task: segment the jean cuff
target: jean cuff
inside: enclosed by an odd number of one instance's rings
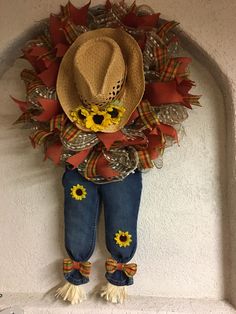
[[[110,273],[106,272],[105,276],[108,281],[109,282],[114,285],[119,286],[128,286],[133,284],[133,277],[128,277],[123,271],[117,270],[113,273]]]
[[[77,270],[74,270],[69,273],[65,274],[64,275],[65,279],[72,284],[76,285],[80,285],[85,284],[89,282],[89,278],[84,276]]]

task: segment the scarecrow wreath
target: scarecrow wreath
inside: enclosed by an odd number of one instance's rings
[[[126,293],[125,286],[132,284],[138,266],[133,263],[128,263],[135,253],[137,242],[137,219],[142,186],[141,179],[141,170],[162,167],[162,157],[166,147],[178,142],[178,135],[183,129],[181,124],[188,116],[188,110],[194,105],[199,105],[199,97],[188,93],[195,83],[189,79],[188,68],[191,58],[177,56],[179,42],[173,30],[177,26],[176,22],[163,20],[146,5],[137,6],[134,2],[130,7],[123,1],[112,3],[108,0],[106,4],[90,8],[90,3],[78,9],[70,2],[62,6],[59,15],[52,15],[45,21],[43,31],[23,48],[23,57],[29,61],[34,69],[24,69],[20,75],[26,86],[26,101],[14,99],[22,112],[16,123],[26,123],[33,129],[30,138],[33,147],[43,146],[45,159],[50,159],[56,164],[65,165],[65,172],[62,179],[65,192],[65,245],[69,258],[64,259],[64,275],[67,282],[56,294],[75,304],[85,299],[85,293],[81,286],[89,281],[91,263],[88,261],[94,250],[97,219],[100,201],[104,204],[106,236],[106,246],[112,257],[105,262],[107,286],[102,288],[101,296],[114,303],[123,302]]]

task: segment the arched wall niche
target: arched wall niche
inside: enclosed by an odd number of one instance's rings
[[[208,53],[204,48],[183,29],[176,31],[181,38],[183,46],[200,64],[201,69],[205,68],[213,77],[217,87],[223,97],[224,107],[222,121],[225,127],[225,143],[218,143],[225,155],[222,158],[223,164],[219,164],[219,174],[221,178],[221,197],[220,222],[221,236],[218,243],[219,257],[222,256],[218,264],[221,268],[220,272],[221,297],[226,299],[236,307],[236,275],[234,272],[236,264],[236,240],[235,225],[236,221],[235,208],[235,194],[236,188],[235,171],[236,167],[235,156],[235,113],[234,98],[235,96],[231,80],[226,73],[223,68],[219,66],[213,56]],[[45,286],[51,286],[60,279],[60,259],[63,255],[62,220],[62,213],[57,214],[57,208],[53,208],[51,215],[49,219],[55,218],[56,224],[55,229],[50,236],[53,240],[47,245],[47,236],[44,237],[43,241],[36,243],[40,248],[54,250],[55,258],[47,265],[41,267],[39,277],[43,281],[47,275],[56,269],[55,274],[49,279]],[[55,170],[52,166],[48,164],[40,171],[40,167],[35,167],[40,160],[40,152],[32,152],[28,146],[25,153],[31,154],[32,161],[28,167],[31,168],[31,176],[38,176],[39,186],[39,190],[45,191],[46,189],[50,191],[54,200],[58,200],[57,207],[63,198],[59,195],[62,190],[58,186],[55,193],[54,188],[60,178],[61,170]],[[13,45],[6,48],[2,49],[0,75],[4,80],[6,74],[13,65],[14,60],[19,53],[19,49],[26,40],[32,38],[32,34],[37,33],[38,26],[32,28],[28,28],[24,33],[19,35]],[[48,218],[45,212],[41,213],[43,217],[37,212],[37,206],[33,209],[31,200],[24,195],[22,200],[19,195],[20,191],[19,185],[23,184],[25,190],[30,194],[30,188],[27,182],[31,181],[31,187],[37,185],[36,181],[30,177],[24,176],[23,179],[17,178],[17,196],[16,205],[20,202],[25,202],[22,208],[26,209],[28,201],[30,206],[30,215],[25,214],[26,224],[32,221],[31,215],[36,216],[37,219],[41,219],[41,223]],[[95,271],[95,281],[101,277],[98,272],[103,272],[103,262],[99,260],[102,254],[106,258],[105,250],[103,246],[103,221],[99,229],[98,240],[99,242],[95,256],[94,262],[97,263]],[[11,157],[14,162],[13,155],[17,153],[23,158],[22,150],[24,145],[27,145],[25,140],[26,134],[19,134],[12,132],[9,137],[18,136],[21,143],[16,150],[11,150]],[[193,295],[175,295],[154,289],[153,297],[193,297]],[[1,129],[6,129],[16,111],[11,112],[12,116],[8,116],[6,120],[3,119],[7,116],[7,110],[3,110],[1,117],[2,124]],[[18,221],[3,215],[3,219],[5,223],[9,223],[9,228]],[[33,254],[37,254],[34,248],[35,243],[32,241],[24,252],[24,254],[29,254],[31,248],[33,248]],[[9,284],[6,290],[8,294],[21,292],[14,289],[11,291]],[[142,261],[145,248],[144,242],[142,243],[141,252],[140,256]],[[17,161],[17,165],[25,170],[26,165]],[[141,234],[145,234],[145,225],[141,225]],[[26,233],[35,232],[35,228],[29,229],[26,228]],[[60,243],[56,243],[55,248],[51,247],[53,241],[56,242],[58,237]],[[138,288],[130,291],[138,297]],[[141,271],[148,271],[148,267],[140,266]],[[42,202],[42,206],[48,206],[47,199]],[[5,226],[3,237],[9,234]],[[45,230],[49,230],[52,225],[45,225]],[[199,294],[195,291],[196,297],[204,297],[204,295]],[[36,228],[36,235],[43,230]],[[37,291],[37,285],[34,284],[33,291]],[[5,245],[3,246],[4,252],[8,256]],[[6,305],[10,304],[10,298],[6,300]],[[213,306],[221,306],[223,305],[219,302]],[[137,286],[142,283],[137,278]],[[41,199],[36,196],[35,200],[39,202]],[[3,191],[3,194],[7,189],[7,183]],[[230,313],[228,307],[224,313]],[[162,218],[160,213],[155,218]],[[204,301],[199,301],[199,306],[204,303]],[[42,293],[42,285],[38,291]],[[220,117],[218,117],[216,122],[220,122]],[[5,286],[1,286],[0,289],[4,290]],[[29,293],[29,289],[23,292]],[[174,303],[171,309],[175,309]],[[55,177],[52,179],[46,179],[50,177]],[[32,254],[30,258],[35,259]],[[148,288],[145,294],[148,295]],[[158,261],[154,266],[158,266]],[[21,246],[20,241],[17,245]],[[159,306],[157,301],[156,308]],[[26,286],[30,287],[28,282]],[[152,180],[150,176],[148,180]],[[148,236],[144,239],[148,240]],[[166,249],[162,247],[161,250]]]
[[[226,154],[226,162],[221,169],[221,173],[225,181],[225,201],[222,214],[222,270],[224,274],[223,282],[224,290],[224,297],[236,308],[236,297],[235,293],[236,289],[236,275],[234,270],[236,263],[236,244],[235,246],[236,237],[235,233],[236,217],[235,209],[236,199],[235,190],[236,192],[236,139],[235,120],[236,114],[235,101],[236,97],[235,80],[233,80],[226,69],[218,64],[213,54],[211,54],[198,43],[197,39],[192,37],[186,30],[179,26],[176,33],[181,40],[182,47],[191,54],[191,56],[195,58],[210,72],[223,96],[225,112],[225,122],[226,142],[222,146]]]
[[[235,209],[236,199],[235,193],[236,189],[236,130],[235,119],[236,115],[235,98],[235,89],[231,78],[227,74],[224,68],[220,67],[212,55],[204,49],[183,30],[179,30],[178,33],[185,48],[188,51],[207,68],[214,78],[218,85],[218,86],[222,93],[224,100],[226,128],[226,164],[223,165],[225,178],[226,190],[226,199],[224,211],[221,218],[225,221],[222,225],[222,229],[225,236],[222,248],[224,252],[224,246],[229,248],[228,254],[223,254],[222,267],[225,268],[225,279],[224,281],[225,297],[236,307],[236,293],[235,295],[236,287],[236,275],[234,271],[236,262],[236,235],[235,231],[236,217]]]

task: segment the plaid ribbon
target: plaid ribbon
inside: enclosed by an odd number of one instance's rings
[[[157,35],[162,39],[166,36],[166,34],[178,25],[179,23],[174,21],[170,21],[165,23],[158,29]]]
[[[77,262],[72,260],[68,258],[63,260],[63,270],[65,274],[69,273],[73,270],[79,270],[79,271],[83,276],[88,277],[89,277],[91,270],[91,263],[87,261],[85,262]]]
[[[168,50],[166,46],[161,46],[163,47],[158,47],[156,50],[156,59],[157,67],[159,72],[163,72],[162,71],[165,66],[167,62],[168,56]]]
[[[119,263],[115,260],[111,259],[107,259],[105,264],[106,270],[107,272],[112,274],[113,273],[117,270],[123,271],[128,277],[132,277],[136,274],[137,270],[137,264],[133,263],[127,264]]]
[[[53,132],[49,132],[44,130],[40,130],[38,131],[37,131],[30,136],[30,139],[32,143],[33,147],[35,147],[37,145],[41,145],[46,138],[50,135],[54,133]]]
[[[85,178],[90,179],[88,178],[93,178],[97,176],[96,168],[98,160],[102,153],[95,150],[93,151],[92,151],[87,162],[85,172]]]
[[[159,124],[159,121],[156,115],[149,102],[147,101],[142,101],[140,105],[138,107],[138,111],[141,119],[144,125],[149,129],[151,129],[158,124]]]
[[[189,94],[182,99],[184,99],[184,103],[186,103],[190,105],[193,105],[200,106],[199,100],[201,96],[197,95],[193,95]]]
[[[50,120],[50,130],[39,130],[33,133],[30,137],[31,142],[34,148],[37,145],[41,145],[50,135],[55,134],[56,129],[57,130],[61,133],[63,129],[66,121],[67,119],[64,113],[59,115],[57,115]],[[15,122],[19,123],[19,119]],[[28,112],[25,113],[28,114]],[[22,117],[21,115],[20,119]]]
[[[57,130],[61,133],[64,128],[65,124],[67,120],[67,118],[64,113],[57,115],[53,117],[50,121],[50,130],[51,132]]]
[[[155,167],[154,166],[150,156],[148,150],[141,150],[137,151],[139,159],[139,168],[143,169],[147,169]]]
[[[172,80],[176,77],[178,71],[179,65],[180,67],[181,62],[178,62],[175,58],[171,58],[165,66],[163,70],[162,74],[160,78],[160,81],[165,82]]]
[[[73,124],[69,124],[68,127],[66,127],[62,135],[62,137],[66,139],[69,142],[74,140],[81,131]]]

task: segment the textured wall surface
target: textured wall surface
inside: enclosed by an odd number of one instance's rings
[[[225,118],[223,97],[214,79],[206,68],[194,60],[192,70],[194,79],[198,84],[195,92],[203,95],[201,101],[203,108],[193,110],[185,126],[187,135],[179,145],[166,151],[163,169],[150,172],[143,176],[144,186],[139,223],[139,247],[134,259],[139,265],[139,271],[135,279],[135,285],[130,288],[130,293],[136,294],[171,297],[212,298],[222,299],[225,292],[229,267],[225,262],[227,256],[234,263],[227,245],[229,229],[227,225],[228,211],[226,174],[228,161],[225,152],[226,132]],[[3,76],[0,83],[1,101],[0,111],[1,131],[0,136],[1,166],[0,173],[2,182],[0,216],[0,237],[5,240],[0,242],[0,291],[44,292],[55,286],[62,279],[60,263],[65,253],[63,247],[63,221],[62,188],[60,184],[62,169],[56,168],[49,162],[43,163],[41,151],[33,151],[27,138],[28,131],[10,127],[10,122],[16,118],[17,111],[7,95],[12,94],[17,97],[23,96],[23,86],[17,74],[23,66],[22,61],[18,61]],[[206,1],[182,0],[181,2],[160,0],[157,7],[157,1],[143,1],[161,11],[166,18],[178,20],[190,39],[197,42],[219,66],[228,81],[228,87],[232,94],[229,102],[234,99],[236,68],[232,66],[235,62],[235,41],[229,27],[236,24],[234,20],[236,4],[229,1]],[[59,4],[59,0],[49,1],[23,1],[18,0],[6,1],[1,0],[0,7],[5,12],[1,20],[0,54],[5,61],[5,51],[15,54],[11,47],[17,44],[16,40],[35,22],[46,16],[51,11],[56,12]],[[104,246],[103,220],[101,215],[96,251],[91,260],[95,267],[88,289],[92,290],[98,284],[103,281],[103,261],[108,255]],[[233,190],[235,182],[233,176],[228,178]],[[233,137],[233,132],[228,132],[228,139]],[[236,219],[231,211],[231,222]],[[232,113],[229,103],[226,111]],[[73,4],[85,4],[81,0]],[[232,247],[235,242],[232,235]],[[93,4],[101,2],[93,0]]]

